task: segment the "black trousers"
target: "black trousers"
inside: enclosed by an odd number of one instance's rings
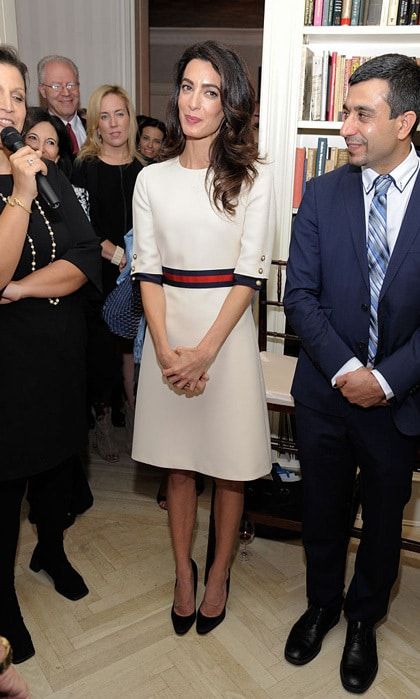
[[[349,405],[346,417],[338,417],[318,412],[296,403],[297,438],[303,478],[303,540],[307,562],[307,592],[309,603],[322,607],[340,607],[343,599],[345,570],[349,537],[351,507],[357,467],[359,467],[363,526],[363,531],[357,553],[354,574],[346,594],[344,608],[349,619],[377,623],[387,612],[390,593],[398,574],[403,510],[410,497],[412,476],[418,439],[403,436],[394,425],[389,407],[365,409]]]
[[[14,589],[14,574],[15,560],[20,527],[20,514],[22,500],[29,481],[31,488],[31,505],[37,525],[39,544],[46,550],[57,551],[62,548],[63,534],[66,514],[69,510],[73,477],[73,459],[71,458],[55,467],[32,477],[0,482],[0,530],[2,534],[2,542],[0,548],[0,590],[9,592]],[[0,613],[1,611],[1,599],[6,597],[2,594],[0,598]]]

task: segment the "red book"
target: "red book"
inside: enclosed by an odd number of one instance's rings
[[[298,208],[301,202],[302,197],[303,193],[304,177],[304,170],[306,153],[306,149],[303,147],[297,147],[295,157],[294,181],[293,188],[293,199],[292,204],[293,208]]]
[[[335,88],[336,74],[337,56],[337,52],[332,52],[330,59],[330,64],[328,84],[327,111],[327,121],[334,121],[334,106]]]

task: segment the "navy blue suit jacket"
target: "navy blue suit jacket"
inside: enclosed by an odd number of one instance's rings
[[[366,230],[361,169],[347,165],[335,171],[314,179],[309,182],[294,225],[290,249],[285,296],[285,306],[288,320],[303,341],[292,389],[294,398],[307,406],[330,414],[343,415],[350,406],[338,390],[331,387],[331,379],[346,361],[355,355],[365,366],[367,361],[370,309],[370,296],[366,244]],[[420,435],[420,177],[417,178],[387,270],[380,296],[378,312],[379,338],[375,368],[379,370],[393,390],[395,397],[391,402],[393,418],[398,429],[406,435]]]

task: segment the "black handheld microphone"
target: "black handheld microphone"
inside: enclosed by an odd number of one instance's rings
[[[60,201],[44,174],[38,171],[35,176],[37,184],[38,191],[43,197],[50,208],[55,209],[60,206]],[[4,146],[11,152],[16,152],[20,149],[25,146],[24,142],[20,133],[13,127],[5,127],[1,132],[1,140]]]

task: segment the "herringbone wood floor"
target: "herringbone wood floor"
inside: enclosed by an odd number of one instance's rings
[[[31,687],[33,699],[145,699],[149,697],[224,698],[228,699],[299,698],[338,699],[349,695],[341,688],[338,669],[345,632],[344,620],[326,636],[321,654],[308,666],[296,668],[287,663],[281,654],[290,626],[305,607],[305,568],[300,540],[285,542],[254,539],[247,563],[236,558],[226,620],[217,630],[206,637],[199,637],[193,628],[183,639],[174,636],[169,619],[173,586],[173,565],[166,514],[158,508],[154,500],[160,473],[151,467],[136,466],[126,454],[117,464],[107,464],[92,453],[90,468],[91,483],[95,496],[95,506],[77,520],[66,536],[66,549],[72,561],[82,573],[90,589],[90,595],[77,602],[69,602],[56,593],[45,573],[33,574],[27,567],[36,537],[24,514],[17,567],[17,587],[25,618],[36,648],[36,656],[18,667]],[[380,667],[376,683],[366,695],[369,699],[380,698],[398,699],[420,697],[420,557],[403,552],[400,577],[388,620],[378,631]],[[210,488],[209,484],[200,502],[193,554],[203,571],[205,557]],[[349,558],[350,571],[355,549],[355,543]]]

